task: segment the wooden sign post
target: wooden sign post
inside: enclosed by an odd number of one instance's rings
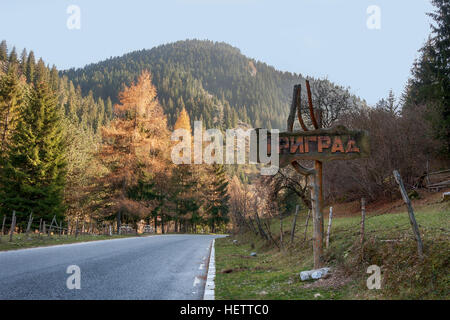
[[[314,229],[313,236],[314,268],[322,268],[323,260],[323,248],[324,226],[322,210],[323,206],[323,177],[322,170],[323,162],[335,160],[348,160],[368,157],[370,152],[368,132],[359,130],[350,130],[342,126],[332,128],[322,129],[321,111],[315,113],[313,106],[309,81],[306,81],[310,119],[314,129],[309,130],[302,118],[301,101],[301,85],[295,85],[291,108],[287,123],[287,132],[279,133],[279,149],[275,151],[279,154],[279,162],[280,168],[291,164],[295,170],[306,177],[310,188]],[[314,168],[306,168],[299,163],[300,160],[314,160]],[[303,131],[293,131],[296,112]],[[273,152],[270,137],[267,137],[267,147],[268,155]]]

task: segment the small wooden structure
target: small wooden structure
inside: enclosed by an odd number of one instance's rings
[[[143,229],[143,233],[154,233],[154,230],[152,226],[150,225],[144,225]]]

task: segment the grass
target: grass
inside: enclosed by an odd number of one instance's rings
[[[9,243],[9,235],[0,236],[0,251],[23,249],[28,248],[48,246],[65,244],[104,240],[116,239],[121,238],[134,237],[137,235],[115,235],[111,236],[105,235],[79,235],[76,239],[74,235],[67,236],[65,235],[60,236],[58,235],[53,235],[49,237],[46,235],[31,234],[29,239],[25,234],[13,234],[13,240]]]
[[[420,228],[425,250],[425,258],[421,261],[417,256],[417,249],[406,212],[373,216],[368,214],[365,228],[366,232],[364,250],[360,245],[360,217],[351,217],[335,218],[333,222],[329,248],[325,250],[326,265],[332,267],[333,273],[331,277],[317,281],[302,282],[299,278],[299,271],[313,269],[312,250],[309,240],[303,241],[306,212],[299,216],[294,244],[290,244],[289,240],[292,218],[284,219],[283,226],[284,249],[280,250],[249,231],[241,235],[216,240],[216,299],[223,299],[412,299],[450,299],[450,245],[448,240],[450,225],[450,210],[448,204],[440,203],[417,209],[415,215]],[[367,274],[367,267],[373,264],[380,266],[382,271],[382,288],[378,290],[368,290],[366,286]],[[279,242],[280,219],[272,219],[271,223],[272,233]],[[307,234],[307,239],[311,238],[312,227],[310,224]],[[250,257],[250,252],[257,252],[257,257]],[[232,243],[234,239],[238,240],[237,244]]]

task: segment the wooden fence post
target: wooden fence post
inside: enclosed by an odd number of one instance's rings
[[[281,210],[279,214],[280,222],[280,250],[282,250],[283,246],[283,220]]]
[[[9,241],[11,242],[13,238],[13,235],[16,223],[16,217],[15,212],[13,209],[13,214],[12,219],[10,233],[10,237]]]
[[[53,223],[54,223],[54,221],[57,226],[56,216],[57,215],[55,215],[52,220],[51,223],[50,228],[49,226],[48,237],[50,237],[52,231]]]
[[[75,238],[77,238],[78,234],[78,217],[76,221],[75,232]]]
[[[2,229],[2,235],[6,234],[5,233],[4,231],[5,229],[6,217],[6,213],[3,218]]]
[[[332,221],[333,208],[331,207],[330,206],[329,213],[329,218],[327,231],[326,242],[326,248],[330,247],[329,246],[330,233],[331,229]]]
[[[360,236],[360,243],[362,247],[364,242],[365,225],[366,207],[365,209],[366,202],[365,198],[361,198],[361,217]]]
[[[311,211],[309,208],[306,221],[305,225],[304,238],[304,243],[306,240],[307,234],[307,230],[308,226],[311,213]]]
[[[5,224],[6,220],[6,213],[3,218],[2,228],[1,233],[1,235],[4,235]]]
[[[30,214],[29,220],[28,222],[26,232],[27,238],[29,238],[29,234],[31,227],[31,226],[33,220],[33,216],[31,212]]]
[[[417,246],[418,254],[421,259],[423,258],[423,243],[420,236],[420,232],[416,221],[412,205],[405,188],[401,177],[398,171],[394,170],[393,172],[395,180],[399,186],[403,199],[407,207],[409,216],[410,223],[417,242]]]
[[[323,218],[322,214],[320,197],[319,193],[320,191],[319,180],[319,176],[317,172],[312,175],[313,179],[311,190],[313,226],[313,245],[314,267],[316,269],[321,268],[323,263]]]
[[[299,205],[296,205],[296,207],[293,223],[291,233],[291,238],[290,240],[291,244],[293,243],[294,239],[296,224],[296,222],[298,214],[299,209]]]

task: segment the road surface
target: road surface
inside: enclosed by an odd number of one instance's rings
[[[118,239],[18,250],[14,251],[0,252],[0,300],[11,299],[167,299],[202,299],[204,290],[207,264],[211,242],[217,236],[205,235],[160,235],[145,237]],[[66,273],[67,268],[72,265],[80,267],[80,289],[69,289],[66,283],[68,278],[75,275]],[[71,277],[71,284],[77,283]]]

